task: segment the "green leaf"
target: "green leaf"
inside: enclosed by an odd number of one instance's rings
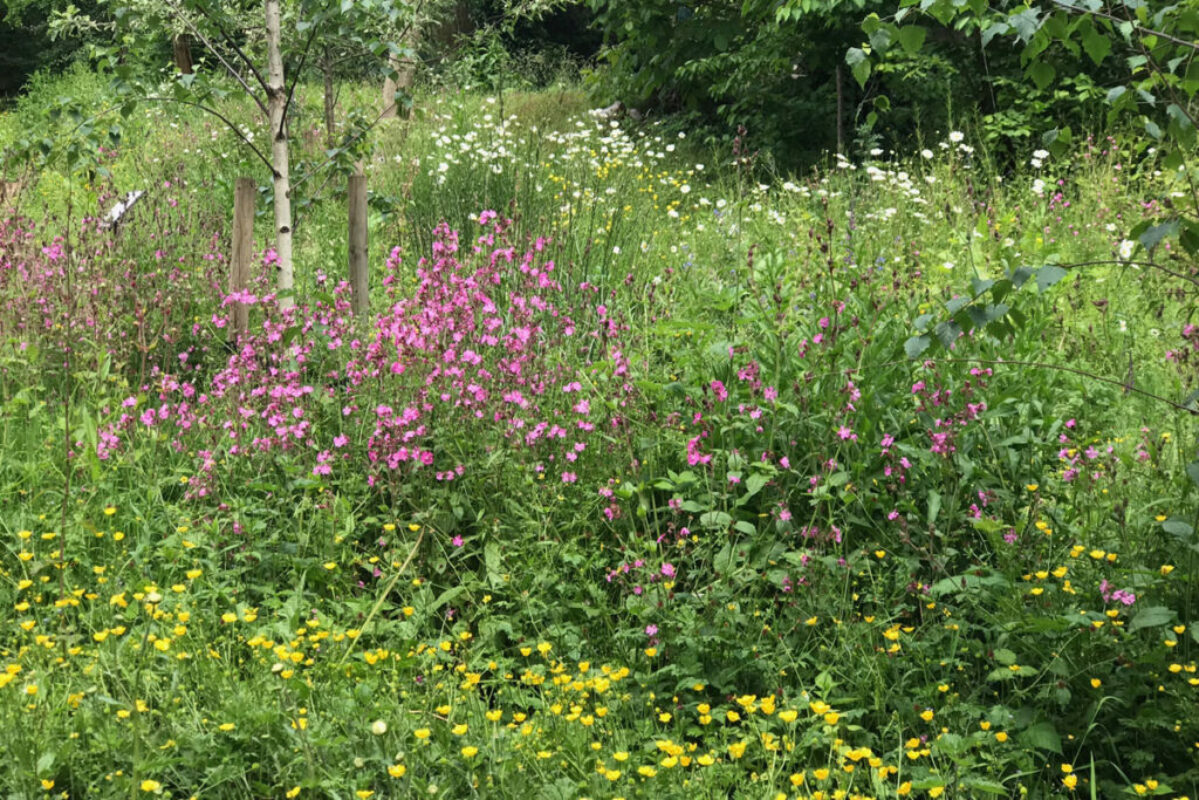
[[[1154,249],[1163,239],[1177,235],[1179,228],[1179,223],[1176,219],[1151,227],[1139,236],[1138,240],[1147,251],[1152,252]]]
[[[1036,270],[1031,267],[1020,267],[1011,274],[1011,284],[1017,289],[1021,288],[1027,280],[1035,274]]]
[[[1067,274],[1066,270],[1061,267],[1054,265],[1045,265],[1037,272],[1036,281],[1039,292],[1043,292],[1064,278]]]
[[[752,496],[758,493],[770,480],[768,476],[759,473],[755,473],[748,478],[746,482],[747,496]]]
[[[973,793],[978,793],[978,792],[1000,796],[1008,796],[1010,793],[1007,787],[1000,783],[988,780],[975,778],[967,778],[962,781],[962,785]]]
[[[1186,473],[1197,486],[1199,486],[1199,460],[1191,463],[1186,467]]]
[[[851,67],[851,71],[855,79],[859,84],[860,87],[864,88],[871,71],[871,65],[866,51],[861,48],[851,48],[847,53],[845,59],[847,64]]]
[[[1178,517],[1172,517],[1162,523],[1162,530],[1180,539],[1188,539],[1194,534],[1194,530],[1192,526],[1184,520]]]
[[[904,348],[908,357],[913,359],[917,358],[926,351],[931,344],[931,338],[927,335],[922,335],[909,338],[905,343]]]
[[[977,297],[993,287],[996,283],[996,281],[991,279],[982,279],[974,276],[971,280],[971,287],[975,297]]]
[[[1128,632],[1134,632],[1145,628],[1158,627],[1168,624],[1174,619],[1175,614],[1171,609],[1161,606],[1145,607],[1137,612],[1127,627]]]
[[[971,302],[972,298],[965,296],[958,296],[947,302],[946,307],[950,315],[955,314]]]
[[[934,490],[928,491],[928,511],[927,518],[929,525],[934,525],[939,514],[942,504],[942,496]]]
[[[488,542],[484,549],[484,558],[486,570],[489,581],[493,584],[498,585],[502,580],[502,562],[499,545],[494,542]]]
[[[713,567],[718,574],[723,575],[727,574],[733,571],[736,554],[731,543],[727,543],[716,555],[713,562]]]
[[[994,651],[994,657],[996,662],[1004,666],[1009,666],[1017,662],[1017,655],[1012,651],[1005,648],[1001,648]]]
[[[934,333],[945,348],[950,350],[962,332],[961,326],[955,321],[949,320],[938,324],[934,329]]]
[[[425,612],[431,614],[453,600],[467,590],[464,585],[457,585],[450,588],[441,593]]]
[[[1061,754],[1061,739],[1055,727],[1050,722],[1041,722],[1030,727],[1020,734],[1021,740],[1032,747]]]
[[[898,29],[898,40],[905,53],[909,55],[915,55],[921,50],[924,44],[927,33],[926,29],[920,26],[914,25],[902,27]]]
[[[1057,72],[1052,65],[1042,61],[1037,61],[1027,71],[1028,76],[1034,83],[1038,89],[1045,89],[1051,84]]]
[[[1094,63],[1098,65],[1110,54],[1112,47],[1110,40],[1106,35],[1092,28],[1082,36],[1082,45],[1084,50]]]
[[[732,518],[728,513],[721,511],[708,511],[700,516],[700,521],[701,525],[707,528],[720,529],[727,528],[732,522]]]

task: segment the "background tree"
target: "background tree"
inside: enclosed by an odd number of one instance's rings
[[[277,280],[280,306],[289,309],[294,303],[292,184],[287,120],[297,84],[314,53],[314,45],[324,37],[371,50],[377,61],[384,53],[401,51],[397,44],[382,37],[383,30],[400,28],[411,15],[412,7],[385,0],[361,0],[355,3],[309,0],[283,5],[280,0],[247,1],[218,3],[201,0],[102,0],[97,16],[82,15],[73,5],[60,12],[56,21],[59,32],[100,30],[110,35],[109,43],[92,45],[92,57],[112,76],[112,90],[126,116],[142,102],[175,102],[199,108],[224,122],[271,174]],[[169,85],[162,86],[152,71],[140,70],[126,58],[150,42],[177,41],[180,34],[202,47],[211,65],[187,74],[180,68]],[[259,110],[269,144],[266,153],[232,121],[214,107],[216,101],[231,93],[247,98]],[[188,57],[181,66],[191,66]]]

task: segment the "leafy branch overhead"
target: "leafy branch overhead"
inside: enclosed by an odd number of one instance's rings
[[[1025,77],[1039,88],[1047,88],[1059,77],[1060,59],[1085,59],[1098,68],[1117,53],[1123,62],[1123,77],[1106,91],[1111,117],[1127,111],[1140,116],[1147,134],[1156,139],[1167,137],[1188,147],[1195,142],[1195,120],[1191,106],[1199,87],[1199,64],[1193,58],[1199,50],[1199,5],[1190,0],[1182,3],[1134,2],[1107,3],[1100,0],[1055,0],[1034,4],[980,0],[902,0],[895,11],[868,14],[861,27],[869,41],[848,51],[846,60],[860,84],[865,85],[873,67],[898,51],[911,55],[922,50],[928,40],[925,28],[915,22],[924,19],[942,29],[950,29],[978,39],[981,48],[995,48],[1002,41],[1018,47]]]

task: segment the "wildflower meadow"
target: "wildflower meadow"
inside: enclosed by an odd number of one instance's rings
[[[897,150],[878,146],[790,172],[761,160],[751,129],[712,145],[679,120],[604,115],[571,84],[531,90],[430,87],[417,94],[414,115],[373,126],[352,153],[369,186],[369,308],[353,313],[343,180],[316,176],[293,199],[295,290],[281,303],[269,176],[259,179],[252,276],[231,290],[233,183],[260,170],[239,132],[191,105],[140,104],[122,119],[120,137],[94,144],[100,78],[79,69],[45,77],[0,119],[0,145],[40,130],[92,160],[43,159],[0,216],[0,791],[8,798],[766,798],[1199,797],[1199,456],[1196,420],[1199,266],[1164,229],[1195,178],[1135,131],[1028,144],[1010,161],[964,123]],[[325,161],[320,86],[300,83],[290,124],[294,166]],[[255,109],[233,95],[210,101],[237,125]],[[132,189],[145,192],[115,226],[104,213]],[[83,116],[52,113],[63,94],[84,100]]]

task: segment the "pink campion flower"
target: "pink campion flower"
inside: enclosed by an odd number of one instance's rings
[[[790,469],[791,465],[788,457],[782,456],[779,461],[781,467],[785,469]]]
[[[767,386],[764,390],[764,397],[768,402],[772,402],[776,400],[778,396],[778,390],[773,386]]]
[[[821,329],[827,329],[830,324],[830,320],[827,316],[820,319],[818,324]]]
[[[461,535],[457,535],[452,538],[451,543],[454,547],[462,547],[464,543],[463,539]]]
[[[577,477],[576,473],[572,472],[563,472],[561,475],[561,479],[563,483],[570,484],[577,482]]]
[[[840,439],[857,441],[857,436],[849,427],[842,425],[837,432]]]
[[[741,480],[740,476],[734,474],[730,474],[727,476],[729,484],[740,484]]]
[[[728,399],[728,393],[726,388],[722,382],[717,380],[712,380],[709,385],[716,397],[720,401],[724,401]]]
[[[659,630],[657,626],[653,624],[646,625],[645,631],[646,635],[651,637],[656,636]]]
[[[661,566],[660,570],[663,575],[669,578],[674,577],[676,573],[675,567],[669,562],[664,562]]]
[[[701,437],[697,436],[688,441],[687,446],[687,461],[690,466],[703,465],[709,464],[712,459],[712,455],[700,453],[700,443]]]
[[[1120,589],[1112,593],[1112,599],[1116,600],[1127,606],[1132,606],[1136,601],[1136,595],[1131,591]]]
[[[344,447],[349,441],[348,437],[343,434],[340,434],[334,438],[333,441],[334,446],[338,448]]]

